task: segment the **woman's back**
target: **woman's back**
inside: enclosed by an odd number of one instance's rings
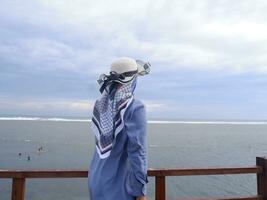
[[[133,100],[126,111],[124,116],[125,126],[121,133],[119,133],[114,141],[113,147],[110,156],[104,159],[100,158],[95,148],[95,150],[89,169],[89,175],[88,179],[89,189],[91,199],[108,200],[114,199],[123,200],[130,200],[135,199],[134,197],[142,194],[145,195],[146,191],[146,185],[143,183],[147,183],[147,163],[146,156],[147,150],[146,139],[145,112],[143,104],[139,100],[133,99]]]

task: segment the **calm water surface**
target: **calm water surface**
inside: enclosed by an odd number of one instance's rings
[[[247,125],[249,124],[164,124],[154,123],[148,125],[148,159],[150,168],[165,167],[196,167],[219,166],[238,166],[255,165],[255,156],[267,156],[267,124]],[[9,120],[0,121],[0,169],[46,169],[60,168],[64,169],[77,168],[88,168],[94,146],[94,138],[90,130],[89,122],[35,121]],[[234,175],[212,176],[186,177],[167,177],[167,196],[171,199],[175,197],[202,196],[222,196],[249,195],[256,194],[256,175]],[[81,200],[89,199],[86,179],[28,179],[26,187],[26,199],[31,200],[66,200],[70,199]],[[7,179],[0,179],[0,200],[10,199],[11,185],[11,181]],[[148,192],[149,199],[154,199],[154,179],[149,177]],[[38,153],[38,148],[42,146],[42,151]],[[30,155],[30,161],[27,160]]]

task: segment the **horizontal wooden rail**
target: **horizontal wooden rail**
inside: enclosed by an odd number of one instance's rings
[[[148,176],[154,177],[159,176],[174,176],[207,175],[214,175],[237,174],[245,174],[254,173],[258,174],[262,173],[262,167],[258,166],[251,166],[249,167],[226,167],[204,168],[171,168],[173,169],[167,168],[159,168],[155,169],[151,168],[148,169]],[[52,169],[46,170],[48,169],[42,170],[37,169],[29,170],[19,170],[13,169],[15,170],[0,170],[0,178],[83,178],[88,176],[88,171],[83,169]]]
[[[238,167],[220,167],[198,168],[156,168],[158,169],[149,168],[147,172],[148,176],[155,177],[155,192],[156,200],[165,200],[166,195],[165,187],[166,189],[165,178],[167,176],[171,176],[212,175],[240,174],[248,174],[253,173],[257,175],[257,195],[253,196],[243,197],[236,197],[214,198],[183,198],[178,200],[240,200],[267,200],[267,160],[263,157],[256,157],[256,166]],[[84,178],[88,177],[88,171],[83,169],[64,169],[24,170],[13,169],[7,170],[0,170],[0,178],[13,178],[12,189],[12,200],[23,200],[25,191],[25,182],[27,178]]]
[[[216,175],[235,174],[243,174],[254,173],[258,174],[262,173],[262,167],[258,166],[253,166],[249,167],[223,167],[205,168],[182,168],[174,169],[167,168],[153,169],[151,167],[149,171],[148,169],[148,175],[151,176],[177,176],[204,175]]]
[[[206,198],[190,197],[186,198],[188,197],[183,198],[171,199],[174,200],[263,200],[263,197],[260,195],[256,195],[252,196],[248,196],[236,197],[232,197],[216,198],[212,197]]]
[[[0,170],[0,178],[84,178],[88,176],[88,171],[83,169],[67,169],[69,170],[63,169],[56,169],[42,170],[38,170],[34,169],[36,170]]]

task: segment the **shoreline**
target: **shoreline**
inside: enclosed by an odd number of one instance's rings
[[[267,125],[267,121],[221,121],[204,121],[184,120],[148,120],[147,122],[150,124],[219,124],[246,125]],[[51,117],[46,118],[42,117],[0,117],[0,121],[50,121],[61,122],[59,121],[66,122],[90,122],[91,120],[92,119],[66,118],[61,118]]]

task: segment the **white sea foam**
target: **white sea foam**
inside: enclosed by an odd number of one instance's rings
[[[41,120],[41,118],[35,117],[0,117],[0,120]]]
[[[174,121],[168,120],[148,120],[148,123],[151,124],[231,124],[236,125],[234,124],[241,125],[263,125],[267,124],[267,121],[178,121],[172,120]],[[62,121],[85,122],[89,122],[92,120],[90,119],[84,119],[58,118],[51,118],[33,117],[0,117],[0,120],[18,120],[37,121]]]
[[[245,124],[252,125],[256,125],[267,124],[267,121],[149,121],[149,123],[154,124],[232,124],[243,125],[241,124],[247,125]]]
[[[0,117],[0,120],[16,120],[20,121],[18,120],[24,121],[22,120],[29,121],[77,121],[82,122],[84,121],[87,122],[92,120],[88,119],[76,119],[60,118],[49,118],[33,117]]]
[[[149,147],[153,148],[158,147],[158,145],[150,144]]]

